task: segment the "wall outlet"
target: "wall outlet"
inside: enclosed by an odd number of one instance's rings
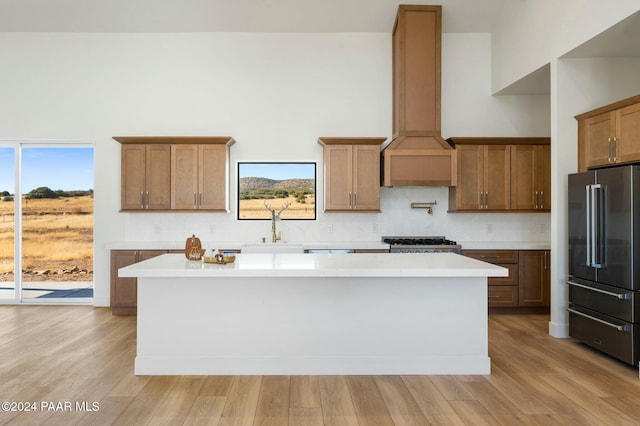
[[[492,233],[493,229],[493,224],[486,224],[486,229],[487,233]]]
[[[375,235],[376,234],[379,232],[379,227],[377,223],[374,223],[372,226],[372,231]]]
[[[329,224],[331,225],[327,225],[327,233],[333,233],[333,225]]]
[[[542,223],[541,225],[540,223],[539,229],[539,233],[546,233],[546,228],[547,230],[546,224]]]
[[[209,232],[212,234],[214,234],[216,228],[214,224],[210,224],[209,227]]]

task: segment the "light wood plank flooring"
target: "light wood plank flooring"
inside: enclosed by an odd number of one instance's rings
[[[640,425],[640,385],[638,370],[589,349],[571,339],[555,339],[547,335],[548,315],[491,315],[489,322],[489,346],[493,374],[484,376],[137,376],[133,374],[136,317],[115,317],[105,308],[46,306],[0,306],[0,400],[18,404],[36,403],[35,412],[0,411],[0,424],[61,425],[317,425],[538,425]]]

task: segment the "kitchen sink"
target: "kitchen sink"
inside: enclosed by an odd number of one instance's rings
[[[304,253],[304,249],[302,245],[298,244],[282,243],[257,243],[255,244],[245,244],[241,249],[241,253]]]

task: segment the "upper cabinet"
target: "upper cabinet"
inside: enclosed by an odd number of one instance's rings
[[[458,165],[457,186],[449,189],[449,211],[498,212],[503,211],[550,211],[550,138],[449,138],[450,142],[455,143]]]
[[[175,210],[193,210],[226,211],[228,205],[227,201],[228,173],[227,148],[226,144],[200,145],[186,144],[184,145],[172,145],[171,150],[172,155],[171,168],[171,208]]]
[[[383,186],[456,186],[456,157],[451,146],[441,136],[441,22],[442,6],[400,5],[392,35],[393,109],[393,141],[383,150]]]
[[[551,206],[551,154],[550,145],[512,145],[510,149],[511,151],[511,187],[510,208],[513,210],[544,210],[549,211]]]
[[[579,170],[584,171],[589,168],[593,168],[640,161],[640,95],[584,113],[575,117],[578,121],[579,161]]]
[[[324,178],[325,212],[380,212],[380,146],[387,138],[336,138],[322,137],[318,141],[324,148]]]
[[[163,136],[159,137],[113,137],[122,144],[122,211],[146,211],[150,210],[179,211],[205,210],[226,212],[228,205],[229,148],[235,141],[230,137],[182,137]]]
[[[509,206],[510,176],[510,151],[508,145],[478,145],[471,144],[458,146],[456,150],[458,159],[458,185],[450,190],[450,206],[455,204],[456,210],[508,210]]]
[[[170,187],[171,153],[169,144],[127,144],[122,146],[121,159],[121,177],[122,181],[121,202],[122,210],[154,210],[169,209],[171,204]]]

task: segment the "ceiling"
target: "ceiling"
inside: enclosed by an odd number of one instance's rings
[[[443,32],[451,33],[468,32],[490,32],[495,18],[505,0],[440,0],[432,2],[421,0],[216,0],[1,0],[0,5],[0,32],[391,32],[398,4],[421,4],[430,3],[443,5]]]

